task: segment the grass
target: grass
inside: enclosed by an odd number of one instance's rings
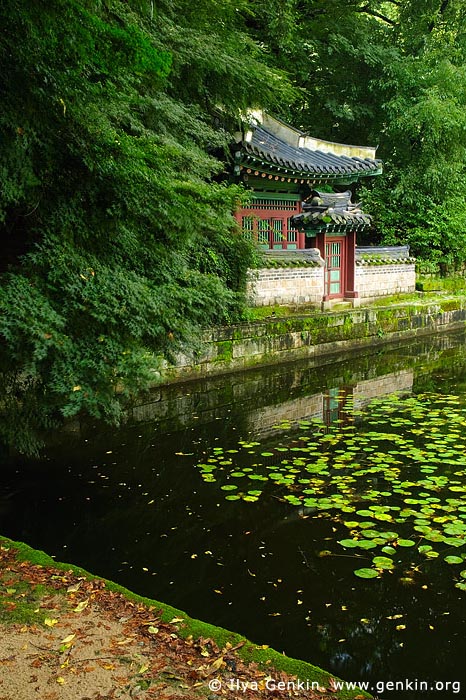
[[[458,275],[447,277],[417,275],[416,288],[421,291],[428,292],[438,291],[451,292],[466,292],[466,277]]]
[[[282,306],[274,305],[272,306],[249,307],[246,311],[244,321],[248,322],[268,320],[275,317],[280,318],[287,317],[299,314],[299,315],[303,315],[303,313],[316,313],[316,308],[310,308],[290,306]]]
[[[455,280],[451,278],[445,278],[443,287],[421,290],[410,293],[390,295],[368,302],[362,299],[359,308],[376,308],[418,303],[420,307],[426,304],[443,301],[447,298],[463,300],[466,295],[466,279],[462,278]],[[323,314],[346,310],[349,304],[344,302],[340,303],[336,302],[328,312],[322,312],[320,308],[308,306],[279,306],[249,307],[244,322],[271,320],[271,318],[277,318]]]
[[[44,624],[44,619],[38,613],[40,601],[46,596],[52,595],[56,592],[42,585],[32,586],[12,576],[8,576],[9,572],[2,571],[0,574],[0,623],[35,624]]]

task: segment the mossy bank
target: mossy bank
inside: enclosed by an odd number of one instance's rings
[[[305,684],[317,683],[323,688],[332,686],[333,677],[321,669],[306,662],[290,658],[267,647],[256,645],[240,635],[204,622],[189,617],[186,613],[166,604],[140,596],[113,582],[98,577],[100,581],[104,581],[106,589],[122,594],[130,601],[160,611],[163,622],[170,622],[175,618],[181,622],[177,632],[182,638],[211,639],[222,649],[228,644],[238,649],[238,653],[246,663],[254,663],[268,672],[269,677],[273,678],[273,672],[282,671]],[[60,572],[71,572],[88,580],[97,579],[93,575],[77,566],[57,562],[45,553],[34,549],[23,543],[0,536],[0,547],[14,551],[17,560],[42,567],[53,567],[55,583],[56,590],[56,580],[60,578]],[[46,612],[41,616],[37,606],[37,601],[42,591],[34,590],[24,590],[21,594],[25,600],[21,606],[4,606],[3,594],[12,590],[5,588],[5,581],[1,580],[2,602],[0,624],[16,623],[41,625],[47,623]],[[346,689],[334,693],[334,697],[344,700],[352,698],[372,697],[359,689],[355,690]]]
[[[449,296],[441,295],[427,300],[412,295],[405,301],[399,299],[385,300],[383,305],[373,305],[361,308],[352,308],[327,312],[314,311],[278,316],[273,311],[269,316],[257,321],[225,327],[210,329],[204,333],[202,350],[178,356],[175,365],[164,364],[157,374],[157,383],[177,381],[205,376],[214,375],[283,362],[334,355],[341,352],[444,331],[464,328],[466,323],[466,295]]]

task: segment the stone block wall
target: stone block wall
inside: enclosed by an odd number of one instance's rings
[[[306,315],[278,318],[270,318],[261,322],[216,328],[205,332],[203,350],[187,355],[179,355],[174,366],[162,360],[154,375],[154,383],[162,381],[166,383],[198,377],[213,375],[254,367],[307,358],[315,358],[366,345],[374,346],[388,341],[451,329],[466,327],[466,300],[459,298],[441,300],[437,303],[391,305],[386,307],[350,309],[345,311],[328,313],[313,312]]]
[[[415,263],[402,263],[400,264],[369,264],[356,266],[356,272],[355,287],[358,292],[361,299],[374,299],[383,296],[406,293],[410,293],[415,291]]]
[[[321,304],[324,286],[324,267],[301,267],[265,268],[249,272],[248,292],[253,304],[259,306],[313,304]]]
[[[254,306],[291,305],[305,304],[320,305],[324,292],[324,267],[290,267],[265,268],[249,272],[248,292]],[[357,264],[355,286],[361,299],[374,299],[384,296],[414,292],[416,279],[414,262],[398,264],[394,263],[380,264],[375,263]]]

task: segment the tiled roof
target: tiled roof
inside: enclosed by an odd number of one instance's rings
[[[267,250],[261,251],[261,261],[259,266],[267,268],[284,267],[323,267],[325,264],[317,248],[310,248],[299,250]]]
[[[356,265],[361,266],[367,265],[398,264],[415,262],[415,258],[411,256],[409,246],[372,246],[362,247],[356,246]]]
[[[361,230],[371,225],[371,218],[360,209],[358,204],[351,203],[351,192],[335,193],[326,193],[314,191],[311,200],[303,204],[303,213],[292,217],[293,225],[299,228],[310,229],[326,229],[330,231],[345,230],[349,228],[356,230]]]
[[[298,174],[307,178],[328,178],[332,179],[345,176],[363,176],[379,174],[381,170],[381,161],[373,158],[344,155],[320,150],[313,150],[304,146],[300,147],[293,146],[261,126],[256,126],[249,141],[243,141],[242,148],[243,154],[253,163],[259,163],[288,171],[292,174]]]

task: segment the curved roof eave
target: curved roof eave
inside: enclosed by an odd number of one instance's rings
[[[263,167],[277,168],[294,171],[299,174],[313,175],[318,177],[327,174],[332,177],[339,176],[354,176],[361,177],[380,174],[382,167],[382,162],[378,159],[328,152],[319,149],[313,150],[307,147],[299,147],[289,144],[262,126],[257,126],[249,135],[248,140],[242,142],[242,156],[241,160],[246,165],[244,156],[252,156],[254,160],[258,159]]]

